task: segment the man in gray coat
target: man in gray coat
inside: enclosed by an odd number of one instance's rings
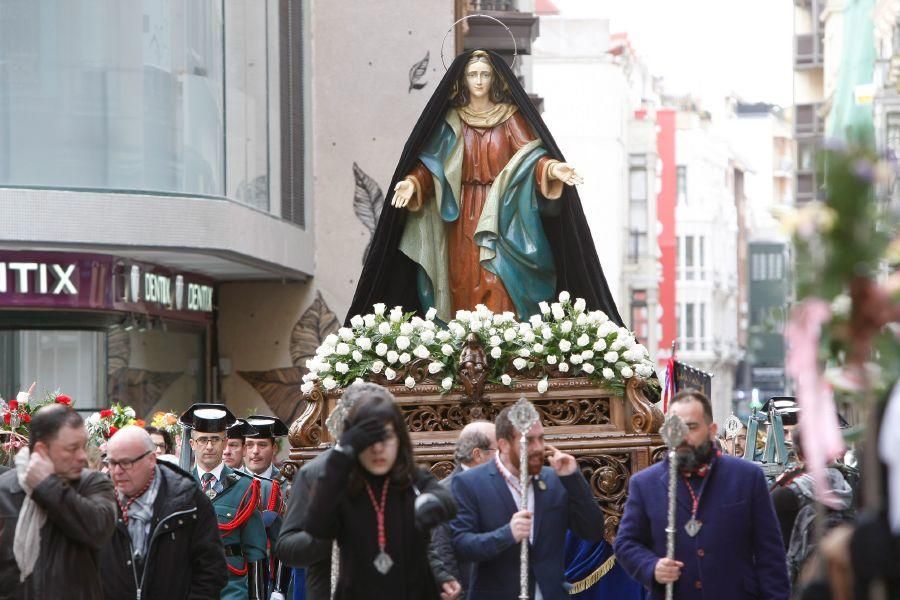
[[[75,600],[100,600],[102,596],[98,551],[110,539],[115,527],[116,505],[112,483],[105,475],[87,470],[85,446],[88,437],[81,416],[70,407],[62,404],[54,404],[41,409],[34,415],[30,424],[29,449],[20,451],[16,458],[16,468],[0,476],[0,600],[34,600],[56,598]]]

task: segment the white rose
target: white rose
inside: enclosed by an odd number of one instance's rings
[[[416,383],[414,378],[410,376],[407,376],[404,382],[404,383],[407,387],[411,389],[415,387]]]
[[[100,417],[99,412],[93,412],[88,419],[88,423],[92,425],[92,426],[96,426],[100,421]],[[17,402],[18,400],[18,394],[17,396]],[[20,394],[22,393],[21,391]]]
[[[538,343],[533,346],[534,353],[541,353],[544,351],[544,347],[542,344]]]
[[[581,356],[583,360],[589,360],[593,358],[595,353],[591,350],[585,350],[581,352]]]
[[[611,368],[607,367],[602,370],[602,375],[604,379],[608,379],[609,380],[614,379],[615,375],[613,370]]]
[[[577,342],[578,345],[583,347],[588,345],[590,341],[590,337],[586,334],[582,334],[582,335],[578,337]]]
[[[595,367],[590,363],[584,363],[582,366],[582,370],[586,373],[591,374],[595,371]]]
[[[363,318],[359,315],[356,315],[351,318],[351,326],[355,328],[358,328],[364,326],[364,322]]]
[[[421,335],[421,339],[424,343],[429,344],[434,341],[435,335],[433,331],[427,329],[422,331]]]
[[[388,362],[392,364],[397,362],[399,358],[399,354],[394,350],[389,350],[387,353],[387,358]]]
[[[502,384],[507,386],[511,385],[512,379],[508,374],[505,374],[501,375],[501,380]]]
[[[546,301],[543,301],[539,303],[539,308],[542,315],[546,315],[550,314],[550,307]]]
[[[559,320],[563,319],[565,315],[564,311],[562,307],[559,303],[553,303],[551,306],[551,311],[555,320]]]
[[[301,393],[308,395],[313,389],[315,384],[312,382],[306,382],[301,385]]]
[[[321,373],[325,373],[330,372],[332,368],[330,364],[324,362],[319,365],[318,370]]]
[[[335,353],[342,356],[350,353],[350,346],[346,343],[342,342],[337,345]]]
[[[426,321],[432,321],[435,317],[437,315],[437,311],[434,307],[430,307],[427,311],[425,317]]]
[[[403,352],[398,358],[399,362],[402,364],[407,364],[411,359],[411,357],[409,353],[408,353]]]
[[[546,362],[551,365],[555,365],[558,361],[557,357],[554,355],[550,355],[546,357]]]
[[[357,341],[357,346],[362,350],[367,351],[371,349],[372,345],[371,339],[367,337],[360,337]]]
[[[651,370],[649,366],[644,364],[636,366],[635,370],[638,376],[645,378],[649,377]]]
[[[573,325],[571,321],[565,320],[567,321],[563,321],[560,325],[560,329],[563,333],[567,334],[567,333],[571,332]]]
[[[468,322],[471,317],[471,312],[463,310],[458,310],[456,313],[455,318],[457,321]]]
[[[597,332],[598,337],[604,338],[614,332],[617,328],[613,322],[609,321],[605,321],[598,327]]]
[[[339,329],[338,334],[341,339],[346,342],[352,340],[354,336],[352,329],[344,327]]]
[[[601,339],[598,339],[593,345],[593,350],[599,352],[604,351],[607,347],[605,340]]]
[[[575,365],[579,364],[583,362],[583,360],[580,354],[574,354],[570,356],[569,361],[571,364],[575,364]]]
[[[341,362],[337,362],[335,365],[335,369],[338,373],[342,374],[346,374],[349,370],[349,365],[345,363]]]
[[[387,306],[383,303],[377,303],[373,305],[374,313],[374,314],[380,316],[384,315],[385,310]]]
[[[569,371],[569,365],[565,362],[561,362],[558,367],[559,371],[564,373]]]
[[[546,326],[542,328],[541,332],[542,338],[546,341],[547,341],[551,340],[553,336],[552,331],[549,327]]]
[[[586,306],[586,301],[582,298],[577,298],[574,304],[574,310],[577,312],[581,313],[585,310]]]
[[[411,343],[409,338],[404,335],[399,335],[396,340],[396,345],[399,350],[405,350],[409,347]]]
[[[423,345],[419,345],[413,350],[413,354],[421,359],[429,358],[430,354],[429,350]]]
[[[637,344],[632,348],[632,352],[637,356],[642,359],[649,356],[649,353],[646,347],[641,344]]]
[[[516,332],[513,328],[509,328],[504,331],[503,336],[506,342],[512,342],[516,337]]]
[[[396,305],[391,311],[389,317],[390,321],[395,323],[399,323],[403,318],[402,307]]]
[[[384,364],[381,360],[377,360],[372,364],[371,371],[376,374],[381,373],[381,372],[384,368]]]
[[[440,342],[444,342],[448,341],[451,337],[450,331],[449,333],[448,331],[443,329],[438,332],[437,331],[436,337]]]
[[[392,380],[396,377],[396,373],[393,369],[389,368],[388,368],[386,369],[385,370],[385,376],[388,381]]]
[[[545,377],[538,382],[537,387],[537,391],[541,394],[546,393],[549,387],[548,379]]]
[[[374,326],[376,318],[376,316],[372,314],[368,314],[363,317],[364,324],[365,326],[370,328]]]
[[[444,344],[441,348],[441,352],[446,356],[451,356],[453,353],[453,347],[448,344]]]
[[[527,343],[531,343],[535,341],[535,336],[534,332],[530,329],[527,329],[522,335],[523,340]]]
[[[527,365],[527,361],[523,358],[519,357],[515,359],[514,358],[513,365],[517,370],[521,370],[525,368]]]
[[[571,342],[568,342],[570,341],[564,339],[559,342],[559,348],[564,352],[568,352],[571,348]]]
[[[502,339],[498,336],[496,335],[492,335],[488,343],[492,346],[498,346],[502,343]]]
[[[600,311],[596,311],[598,321],[601,323],[608,322],[609,318],[604,312]]]
[[[453,323],[449,326],[452,332],[455,337],[460,338],[464,337],[466,333],[465,329],[458,323]]]
[[[621,368],[620,372],[623,378],[630,378],[634,376],[634,373],[631,367],[627,366],[625,366]]]
[[[518,355],[522,357],[526,358],[530,357],[531,353],[529,348],[525,347],[523,347],[518,351]]]
[[[447,390],[451,389],[452,385],[453,385],[453,381],[452,377],[447,377],[443,379],[441,384],[443,389]]]
[[[532,327],[536,329],[536,328],[540,327],[541,323],[542,323],[542,319],[540,315],[534,315],[530,317],[529,321]],[[549,311],[549,306],[548,309]]]
[[[21,391],[16,394],[16,400],[20,406],[25,406],[29,405],[30,397],[28,393],[29,392]]]
[[[498,346],[496,346],[491,349],[490,353],[491,357],[495,359],[499,359],[500,358],[502,354],[502,349]]]
[[[616,338],[612,343],[609,348],[614,351],[618,351],[620,350],[624,347],[624,343],[622,339],[618,338]]]
[[[324,379],[322,383],[326,390],[331,390],[337,387],[337,382],[333,378],[329,376]]]
[[[379,343],[376,347],[375,351],[378,356],[385,356],[388,350],[388,348],[387,344],[383,343]]]
[[[480,331],[482,329],[483,325],[482,321],[478,319],[472,319],[469,324],[470,330],[474,332]]]
[[[614,363],[618,360],[619,356],[617,352],[612,351],[608,352],[604,355],[604,360],[609,363]]]
[[[333,347],[339,342],[338,336],[334,334],[329,334],[323,342],[323,345]]]
[[[586,325],[589,321],[588,317],[583,313],[580,313],[576,318],[576,325],[581,326],[582,326]]]
[[[568,291],[561,291],[558,298],[561,303],[563,303],[568,302],[570,299],[570,295]]]
[[[378,324],[378,331],[381,335],[385,335],[391,333],[391,326],[389,322],[385,321]]]
[[[443,364],[435,361],[436,362],[431,362],[428,366],[428,372],[431,374],[436,374],[443,369]]]
[[[317,351],[317,355],[322,358],[326,358],[334,353],[334,347],[332,346],[322,345]]]
[[[413,323],[405,322],[400,324],[399,330],[402,335],[407,336],[413,333],[414,328]]]

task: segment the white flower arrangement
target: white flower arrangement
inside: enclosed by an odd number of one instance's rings
[[[470,333],[477,335],[484,349],[489,383],[512,386],[517,379],[537,379],[540,394],[549,389],[549,380],[558,377],[587,377],[605,386],[621,390],[628,378],[649,379],[655,370],[646,348],[635,340],[633,333],[611,321],[602,311],[586,311],[586,302],[563,291],[555,303],[540,302],[540,312],[521,322],[511,313],[496,314],[480,304],[472,311],[457,311],[455,318],[446,324],[436,321],[436,312],[431,308],[423,319],[396,306],[388,312],[386,305],[376,303],[372,314],[352,316],[350,325],[327,337],[306,365],[308,373],[303,376],[302,393],[309,394],[317,384],[328,390],[348,386],[360,378],[386,384],[403,385],[410,389],[427,382],[440,387],[443,392],[450,392],[456,383],[460,354]]]

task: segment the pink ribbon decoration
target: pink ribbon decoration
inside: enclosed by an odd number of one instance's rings
[[[826,470],[828,462],[840,456],[845,449],[838,421],[831,386],[827,384],[819,367],[818,348],[822,326],[831,316],[830,306],[823,300],[811,297],[797,305],[793,310],[785,332],[788,348],[786,360],[786,370],[796,383],[798,405],[800,409],[799,427],[801,432],[805,464],[815,483],[817,499],[827,506],[838,508],[827,479]]]

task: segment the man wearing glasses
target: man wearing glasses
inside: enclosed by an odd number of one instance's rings
[[[261,600],[266,599],[266,533],[259,510],[260,486],[259,481],[243,472],[232,469],[223,463],[223,454],[227,438],[226,429],[237,420],[223,404],[195,404],[179,418],[183,424],[191,428],[190,445],[197,460],[192,473],[200,484],[202,492],[211,500],[218,519],[218,526],[227,559],[228,582],[221,594],[222,600],[235,600],[242,599]]]
[[[108,600],[127,598],[216,598],[227,583],[226,564],[221,538],[218,533],[216,515],[211,504],[190,475],[166,461],[157,461],[156,448],[149,433],[137,426],[126,426],[116,432],[108,442],[105,462],[115,487],[118,506],[116,529],[112,539],[103,549],[100,557],[104,597]]]

